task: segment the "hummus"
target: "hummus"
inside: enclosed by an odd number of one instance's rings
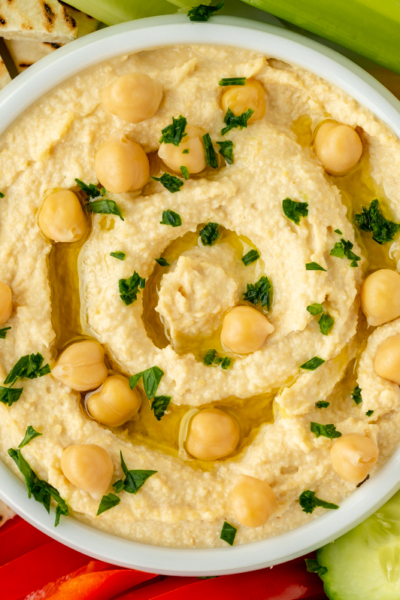
[[[315,425],[334,425],[335,432],[366,435],[379,449],[379,456],[370,473],[371,478],[391,456],[400,443],[400,385],[377,375],[373,363],[381,341],[400,333],[400,320],[370,328],[360,308],[360,287],[368,274],[382,268],[397,270],[400,246],[396,238],[381,246],[353,224],[354,215],[378,197],[388,219],[400,222],[400,142],[380,120],[342,91],[308,71],[247,50],[207,45],[166,47],[116,58],[84,71],[45,95],[0,137],[1,209],[0,250],[0,279],[12,288],[13,311],[5,326],[12,327],[0,342],[0,376],[3,382],[20,357],[39,352],[53,370],[60,352],[71,342],[88,338],[97,340],[106,351],[108,371],[129,377],[156,366],[163,371],[156,395],[171,398],[159,420],[139,381],[135,388],[141,397],[141,409],[121,427],[105,427],[86,413],[85,394],[72,389],[51,374],[22,381],[23,395],[10,406],[0,402],[0,458],[16,473],[21,474],[7,451],[19,445],[29,425],[42,434],[24,447],[21,453],[39,478],[55,487],[75,518],[103,530],[135,541],[172,547],[205,548],[227,545],[219,536],[225,520],[237,529],[235,545],[279,535],[325,513],[323,506],[305,513],[298,498],[309,489],[324,501],[338,505],[357,487],[334,471],[329,454],[336,438],[315,433]],[[187,179],[176,173],[184,184],[174,194],[152,178],[138,191],[107,194],[124,216],[89,213],[91,229],[79,243],[51,243],[39,229],[38,216],[47,193],[61,188],[74,191],[84,201],[75,179],[98,185],[94,159],[98,150],[115,132],[140,145],[150,159],[150,176],[172,173],[157,155],[162,130],[179,115],[211,137],[218,155],[217,141],[232,140],[234,158],[231,166],[219,157],[218,168],[207,168]],[[64,449],[77,444],[99,445],[111,458],[114,468],[113,483],[124,478],[120,452],[129,469],[156,471],[136,493],[118,492],[119,504],[97,516],[100,501],[71,482],[60,467]],[[153,116],[134,124],[110,113],[101,102],[103,90],[120,76],[139,71],[162,83],[162,102]],[[239,424],[240,440],[233,452],[217,461],[204,461],[190,455],[185,444],[191,418],[206,407],[224,410]],[[363,155],[355,167],[342,177],[328,174],[313,150],[314,134],[327,119],[355,128],[363,144]],[[220,80],[227,77],[255,78],[264,89],[267,103],[264,116],[220,135],[224,126]],[[220,342],[224,316],[241,303],[266,315],[273,329],[257,352],[233,354]],[[232,491],[240,474],[267,482],[277,499],[274,511],[264,524],[254,527],[241,525],[232,508]],[[264,276],[272,285],[270,308],[244,300],[248,284],[255,284]],[[121,300],[118,282],[136,272],[147,282],[130,305]],[[284,198],[308,205],[297,225],[282,210]],[[199,232],[208,223],[219,224],[219,238],[211,245],[203,245]],[[331,253],[343,241],[352,243],[357,260]],[[181,226],[161,224],[164,211],[172,211],[181,217]],[[204,364],[204,356],[210,349],[230,363]],[[317,356],[324,361],[314,370],[299,368]],[[321,313],[331,317],[327,335],[322,332]],[[252,250],[260,256],[248,265],[241,259]],[[357,404],[352,396],[358,385],[363,400]],[[316,304],[323,306],[317,315],[306,309]],[[122,251],[124,261],[109,255]]]

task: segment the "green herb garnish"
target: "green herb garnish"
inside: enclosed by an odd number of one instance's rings
[[[393,236],[400,230],[400,224],[387,220],[383,215],[379,207],[379,201],[376,199],[371,202],[369,209],[362,207],[362,213],[355,215],[354,221],[359,228],[364,231],[373,233],[372,239],[379,244],[384,244],[393,240]]]
[[[219,82],[219,86],[244,86],[246,83],[246,77],[233,77],[231,78],[222,78]]]
[[[306,310],[312,315],[317,315],[323,312],[323,308],[322,304],[314,303],[314,304],[307,306],[307,308]]]
[[[351,395],[351,397],[357,405],[361,404],[362,402],[361,388],[358,386],[356,386],[352,392]]]
[[[336,426],[333,424],[322,425],[322,424],[311,422],[310,428],[317,438],[321,436],[326,437],[330,439],[338,438],[342,436],[342,434],[336,430]]]
[[[145,287],[145,279],[139,276],[139,274],[134,270],[134,274],[130,277],[126,279],[119,279],[119,289],[120,297],[124,304],[128,306],[132,304],[137,298],[138,293]]]
[[[79,187],[88,197],[93,198],[97,198],[102,195],[103,195],[96,185],[92,184],[86,184],[82,181],[76,178],[75,177],[75,182],[77,183]]]
[[[302,508],[303,512],[310,514],[315,510],[315,508],[319,507],[327,509],[337,509],[340,507],[337,505],[332,503],[326,502],[316,497],[315,491],[306,490],[300,495],[299,499],[300,505]]]
[[[167,210],[162,212],[162,220],[160,224],[168,225],[173,227],[177,227],[182,225],[182,220],[179,214],[171,210]]]
[[[315,405],[318,409],[325,408],[329,407],[330,403],[326,401],[318,401]]]
[[[299,367],[302,369],[309,370],[314,370],[321,366],[325,361],[325,360],[317,356],[311,359]]]
[[[234,542],[237,531],[237,528],[225,521],[222,528],[220,535],[220,539],[221,539],[227,543],[232,546]]]
[[[342,235],[342,231],[338,229],[336,229],[333,231],[339,235]]]
[[[208,20],[214,12],[219,11],[224,5],[223,1],[214,6],[209,6],[201,4],[195,7],[193,7],[188,11],[187,15],[191,21],[199,21],[203,22]]]
[[[143,386],[148,399],[150,400],[154,397],[157,390],[159,384],[164,373],[158,366],[154,366],[133,376],[129,380],[130,389],[134,389],[141,378],[143,378]]]
[[[44,359],[40,352],[35,354],[27,355],[20,358],[11,370],[5,379],[4,384],[13,386],[17,380],[26,378],[33,379],[44,376],[50,372],[50,366],[47,364],[42,367]]]
[[[230,166],[233,162],[234,158],[233,157],[233,142],[231,141],[220,141],[222,142],[217,141],[216,143],[220,146],[219,152]]]
[[[231,109],[229,107],[224,118],[224,122],[227,126],[221,130],[221,135],[224,135],[232,129],[235,128],[243,129],[248,127],[248,121],[251,117],[255,110],[249,109],[238,116],[235,116]]]
[[[326,269],[321,266],[317,263],[316,262],[312,262],[310,263],[306,263],[306,270],[309,271],[322,271],[326,272]]]
[[[342,238],[340,242],[335,243],[334,247],[329,254],[336,257],[341,258],[347,257],[351,262],[350,267],[357,267],[358,265],[357,263],[362,259],[353,252],[352,253],[353,244],[349,241]]]
[[[154,260],[161,266],[164,267],[170,266],[170,265],[165,258],[162,257],[160,258]]]
[[[215,169],[218,168],[218,159],[209,134],[210,133],[206,133],[203,137],[204,144],[206,157],[206,165],[210,166]]]
[[[169,174],[165,172],[160,178],[154,177],[153,175],[152,179],[161,183],[169,192],[174,193],[178,192],[184,184],[184,182],[178,178]]]
[[[201,229],[199,233],[201,241],[204,246],[212,246],[219,237],[219,224],[217,223],[209,222]]]
[[[14,402],[18,401],[23,391],[23,388],[9,388],[0,386],[0,402],[10,407]]]
[[[188,149],[184,149],[182,152],[182,154],[189,154],[189,149],[187,148]]]
[[[324,313],[321,317],[318,322],[319,324],[320,332],[324,335],[328,335],[331,329],[334,324],[334,318],[330,315],[328,313]]]
[[[51,497],[57,504],[56,513],[55,526],[59,525],[61,515],[68,516],[69,512],[67,504],[61,497],[57,489],[45,481],[40,479],[39,478],[22,455],[20,449],[9,449],[8,454],[14,461],[24,478],[28,493],[29,499],[33,496],[35,500],[44,506],[48,513],[50,513],[50,507]]]
[[[163,417],[168,407],[171,400],[171,396],[161,395],[163,396],[155,396],[153,401],[151,405],[151,410],[153,410],[155,418],[159,421]]]
[[[17,448],[21,449],[29,443],[30,441],[39,436],[42,436],[43,434],[36,431],[32,426],[28,426],[26,430],[25,436]]]
[[[320,565],[317,560],[313,559],[305,559],[306,567],[308,572],[312,573],[316,573],[321,577],[327,573],[328,569],[324,566]]]
[[[372,415],[374,412],[374,410],[370,410],[365,413],[367,417],[373,416]]]
[[[12,327],[10,326],[2,329],[0,329],[0,339],[5,339],[6,337],[7,331],[12,329]]]
[[[123,490],[129,493],[136,494],[146,481],[148,478],[157,473],[157,471],[151,470],[128,470],[127,466],[125,462],[121,451],[120,450],[121,465],[123,471],[125,475],[125,480],[119,480],[113,484],[114,489],[119,493]]]
[[[124,220],[122,214],[118,206],[115,201],[107,199],[103,199],[99,200],[96,200],[92,202],[87,203],[85,206],[86,209],[93,213],[106,214],[110,214],[118,216],[123,222]]]
[[[169,125],[162,129],[162,135],[159,142],[167,144],[170,143],[178,147],[182,140],[185,135],[185,129],[187,124],[187,120],[181,114],[178,119],[172,118],[172,124]]]
[[[189,178],[189,171],[186,166],[181,166],[180,169],[181,173],[185,180],[188,180]]]
[[[120,251],[115,251],[117,252],[111,252],[110,255],[111,256],[119,260],[125,260],[126,256],[126,254]]]
[[[308,217],[308,203],[304,202],[293,201],[287,198],[282,201],[282,208],[285,215],[288,219],[292,221],[298,226],[302,217]]]
[[[118,505],[121,501],[119,497],[112,493],[103,496],[100,503],[96,516],[98,516],[107,511]]]
[[[5,196],[5,194],[1,192],[0,193],[0,198],[4,198]]]
[[[262,307],[267,307],[268,311],[270,308],[272,292],[272,285],[267,276],[262,276],[259,281],[254,284],[247,284],[247,289],[243,296],[243,300],[249,301],[256,306],[260,301]]]
[[[260,256],[259,252],[253,249],[246,253],[241,259],[245,266],[247,266],[260,258]]]
[[[203,359],[203,363],[208,366],[216,365],[220,365],[222,369],[227,370],[232,362],[229,357],[219,357],[217,352],[214,348],[210,350],[208,350]]]

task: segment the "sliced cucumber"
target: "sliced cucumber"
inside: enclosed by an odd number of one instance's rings
[[[322,577],[326,594],[332,600],[400,600],[400,492],[397,492],[388,502],[369,518],[350,532],[319,550],[317,556],[319,564],[326,567],[327,571]]]

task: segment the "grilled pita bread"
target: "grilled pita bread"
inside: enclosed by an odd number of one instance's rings
[[[8,520],[12,519],[15,515],[15,513],[10,509],[0,500],[0,527],[5,524]]]
[[[5,64],[1,58],[0,59],[0,90],[4,88],[11,80],[11,79]]]
[[[43,42],[58,43],[66,43],[74,39],[77,33],[77,26],[76,22],[64,5],[60,4],[57,0],[0,0],[0,36],[6,39],[31,40],[39,40]]]
[[[5,40],[8,50],[19,73],[23,71],[30,66],[45,56],[53,52],[63,44],[44,42],[38,42],[27,40]],[[66,8],[77,23],[77,37],[81,37],[96,30],[99,24],[99,21],[79,11],[68,6]]]

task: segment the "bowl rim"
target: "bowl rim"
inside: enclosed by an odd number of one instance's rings
[[[343,56],[313,40],[275,26],[242,18],[221,16],[212,18],[208,23],[195,23],[188,21],[186,15],[169,15],[128,22],[101,30],[79,39],[61,48],[32,66],[9,84],[0,94],[0,134],[4,131],[20,114],[48,91],[72,76],[97,63],[125,53],[178,44],[198,44],[231,45],[261,52],[307,69],[341,88],[382,120],[400,137],[400,103],[388,90],[362,69]],[[40,505],[27,497],[25,484],[0,460],[0,498],[28,522],[56,540],[82,553],[113,564],[159,574],[189,576],[223,575],[254,570],[281,563],[303,555],[320,547],[347,532],[375,511],[400,488],[400,448],[377,474],[343,502],[338,511],[331,511],[305,525],[273,538],[231,547],[204,549],[170,548],[135,542],[106,533],[73,518],[63,518],[56,530],[53,526],[53,520]]]

